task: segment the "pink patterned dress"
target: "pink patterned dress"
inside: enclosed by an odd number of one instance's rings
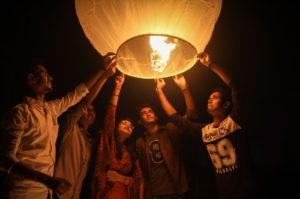
[[[116,154],[117,150],[114,136],[115,126],[115,120],[116,106],[109,104],[105,118],[103,131],[101,133],[98,148],[92,185],[92,198],[99,199],[137,199],[139,195],[139,188],[143,178],[141,170],[138,161],[135,161],[135,165],[132,165],[131,157],[128,151],[124,145],[122,147],[122,152],[123,154],[121,159],[116,158]],[[106,170],[113,170],[123,175],[128,176],[129,181],[128,186],[121,182],[113,182],[107,181],[106,174]]]

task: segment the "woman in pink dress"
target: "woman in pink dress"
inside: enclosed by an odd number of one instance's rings
[[[122,119],[116,124],[115,118],[117,105],[120,92],[125,79],[124,73],[115,78],[115,87],[109,103],[105,117],[104,126],[100,137],[97,154],[92,185],[92,196],[96,199],[142,199],[144,192],[144,186],[142,173],[138,161],[135,157],[135,153],[127,143],[132,133],[134,127],[131,119],[127,118]]]

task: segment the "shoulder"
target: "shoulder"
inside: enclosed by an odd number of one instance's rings
[[[22,125],[28,121],[29,116],[28,105],[24,104],[19,104],[15,106],[7,112],[1,117],[1,126],[5,129],[10,128],[13,124],[13,126],[17,126],[16,125],[23,128],[23,127],[26,128]]]
[[[171,122],[167,122],[165,126],[163,127],[162,128],[162,132],[167,132],[172,135],[174,134],[178,134],[182,133],[182,129],[177,126],[173,123]],[[164,129],[166,130],[163,130]]]
[[[11,109],[12,111],[17,110],[23,110],[27,109],[30,105],[26,103],[21,103],[16,105]]]
[[[22,104],[18,104],[13,107],[7,114],[8,117],[13,116],[26,116],[28,113],[28,109],[30,105],[29,105],[26,103],[20,103]]]
[[[171,130],[174,129],[174,130],[179,128],[175,125],[175,124],[171,122],[168,122],[165,124],[166,125],[161,128],[164,129],[164,128],[167,129]]]

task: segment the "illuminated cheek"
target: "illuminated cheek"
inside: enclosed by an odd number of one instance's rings
[[[121,125],[118,125],[117,129],[118,129],[119,132],[121,128],[122,130]]]

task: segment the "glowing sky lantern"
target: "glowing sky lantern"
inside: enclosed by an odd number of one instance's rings
[[[184,72],[193,67],[197,60],[196,54],[204,51],[212,35],[213,31],[221,10],[222,0],[75,0],[76,12],[81,26],[86,36],[97,51],[102,55],[104,55],[109,52],[113,52],[117,54],[117,66],[120,71],[126,74],[134,77],[148,79],[168,77]]]

